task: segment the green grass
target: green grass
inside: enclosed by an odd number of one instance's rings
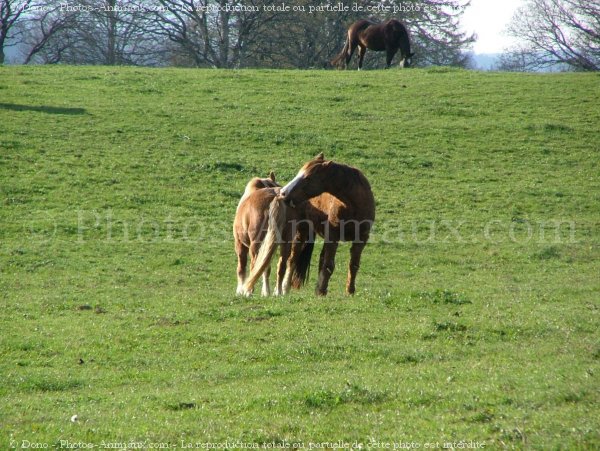
[[[161,443],[242,441],[246,443],[343,442],[415,442],[478,441],[490,447],[590,449],[600,446],[600,335],[600,231],[600,77],[596,74],[505,74],[445,69],[370,71],[232,71],[53,66],[0,68],[0,448],[31,442],[60,446],[60,440]],[[328,298],[314,297],[315,269],[309,286],[286,298],[237,298],[231,225],[236,205],[248,178],[275,170],[280,181],[290,180],[304,162],[322,150],[330,158],[361,168],[372,183],[377,203],[376,231],[365,251],[354,298],[342,295],[349,247],[341,245]]]

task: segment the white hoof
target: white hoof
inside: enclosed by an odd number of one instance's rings
[[[248,289],[247,287],[243,287],[243,286],[237,290],[237,295],[241,296],[248,297],[252,296],[253,292],[253,289]]]

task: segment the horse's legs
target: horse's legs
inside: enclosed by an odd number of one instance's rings
[[[316,291],[317,295],[326,295],[328,286],[329,280],[335,268],[335,256],[339,242],[325,242],[320,257],[318,282]]]
[[[280,257],[278,262],[276,284],[276,288],[274,294],[278,296],[286,294],[290,289],[286,290],[284,283],[284,279],[286,275],[286,270],[290,254],[291,244],[285,241],[280,247]]]
[[[345,60],[345,67],[343,68],[347,69],[348,65],[350,62],[354,52],[357,46],[357,43],[351,40],[350,43],[350,44]]]
[[[285,272],[285,262],[282,257],[279,257],[277,265],[276,279],[275,284],[275,288],[273,294],[274,296],[278,296],[282,295],[282,279],[280,275],[283,272],[281,271]]]
[[[386,68],[390,68],[391,64],[392,61],[397,51],[397,49],[389,48],[387,49],[386,50]]]
[[[238,259],[237,272],[238,285],[237,286],[236,294],[240,295],[243,294],[243,286],[245,281],[246,275],[246,270],[248,253],[249,249],[246,246],[236,239],[235,242],[235,248]]]
[[[286,271],[290,257],[292,245],[292,230],[288,223],[282,232],[282,241],[279,247],[280,249],[280,256],[277,267],[276,286],[274,294],[276,296],[287,294],[289,290],[289,286],[286,288],[284,281],[287,274]]]
[[[360,70],[362,69],[364,57],[366,53],[367,48],[363,46],[359,45],[358,48],[359,49],[358,52],[359,59],[358,66],[358,70]]]
[[[355,282],[356,278],[360,265],[360,260],[362,252],[366,244],[366,239],[365,241],[353,242],[350,251],[351,254],[350,259],[348,273],[346,288],[346,293],[351,295],[355,293]]]
[[[292,281],[292,276],[295,270],[296,266],[296,261],[302,250],[304,242],[297,237],[294,242],[291,246],[291,251],[288,258],[286,268],[285,275],[282,284],[282,288],[283,294],[289,293],[291,287]]]
[[[258,255],[260,243],[255,242],[251,242],[249,250],[250,256],[250,270],[251,272],[254,267],[255,263],[257,255]],[[241,293],[249,297],[252,293],[254,288],[255,287],[251,286],[248,291]]]
[[[269,264],[263,273],[262,278],[262,286],[261,295],[264,296],[268,296],[270,295],[270,291],[269,280],[271,270],[271,266]]]

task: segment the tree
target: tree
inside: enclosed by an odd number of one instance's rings
[[[69,31],[73,45],[69,50],[64,58],[65,62],[81,64],[130,65],[152,64],[154,40],[145,31],[142,24],[148,14],[145,9],[136,7],[133,2],[125,0],[80,0],[78,6],[82,7],[83,11],[77,14],[76,25]]]
[[[119,65],[125,64],[134,65],[153,65],[158,64],[157,50],[161,48],[152,35],[146,33],[143,25],[149,14],[144,8],[140,9],[129,0],[81,0],[76,4],[69,4],[61,0],[46,0],[44,8],[31,11],[28,16],[24,41],[26,52],[25,62],[54,63]]]
[[[168,39],[174,46],[175,57],[179,63],[201,67],[218,67],[227,68],[244,66],[248,48],[260,37],[261,29],[276,16],[276,12],[266,11],[263,6],[271,3],[260,0],[156,0],[152,7],[154,19],[147,30],[158,36]]]
[[[75,12],[65,13],[61,8],[58,1],[48,1],[44,8],[36,11],[31,11],[27,21],[21,25],[24,30],[23,35],[23,45],[25,53],[25,57],[24,64],[28,64],[36,59],[40,62],[47,63],[57,63],[61,61],[63,53],[72,46],[71,37],[69,31],[75,28],[76,20],[76,16]]]
[[[600,0],[528,0],[526,4],[517,11],[508,30],[511,35],[519,39],[523,44],[510,50],[501,59],[500,68],[507,70],[536,70],[560,67],[568,67],[575,70],[592,71],[600,70]]]
[[[320,68],[327,67],[330,61],[340,50],[346,35],[347,25],[360,18],[360,14],[352,11],[338,11],[316,10],[320,7],[329,3],[322,0],[300,0],[293,3],[297,10],[288,11],[275,17],[266,29],[262,30],[260,39],[255,41],[248,49],[248,63],[253,66],[263,66],[282,68]]]
[[[17,25],[28,9],[33,6],[31,0],[22,1],[12,0],[0,0],[0,64],[5,63],[5,48],[11,45],[15,45],[19,42],[19,38],[22,31]]]

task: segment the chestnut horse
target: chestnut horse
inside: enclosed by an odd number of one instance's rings
[[[327,294],[328,283],[335,267],[335,256],[339,241],[352,241],[346,288],[347,294],[354,294],[356,277],[360,264],[361,254],[367,243],[375,217],[375,202],[369,182],[359,169],[325,159],[322,153],[302,166],[295,178],[282,188],[280,194],[286,204],[293,207],[309,200],[310,207],[304,207],[306,217],[314,226],[317,233],[325,239],[319,262],[319,274],[316,292],[320,295]]]
[[[411,64],[411,60],[414,55],[410,50],[410,42],[408,33],[405,26],[399,21],[395,19],[391,19],[381,23],[374,22],[369,20],[362,19],[352,24],[347,31],[347,36],[343,50],[333,59],[331,64],[340,66],[342,62],[345,69],[347,67],[357,46],[359,55],[358,70],[362,69],[364,57],[367,49],[375,51],[386,51],[386,68],[390,67],[393,58],[399,49],[401,53],[400,67],[409,67]]]
[[[248,296],[252,294],[254,286],[258,278],[262,275],[263,283],[261,294],[267,297],[270,293],[269,281],[270,269],[270,262],[274,249],[270,247],[269,265],[262,265],[260,274],[256,277],[255,263],[265,240],[274,241],[276,237],[269,235],[268,227],[270,207],[274,199],[278,198],[280,185],[276,183],[274,175],[272,171],[267,179],[253,178],[247,185],[244,193],[237,207],[233,228],[236,253],[238,257],[237,274],[238,279],[237,294]],[[272,211],[271,216],[281,218],[280,223],[275,226],[283,238],[280,248],[280,259],[278,264],[275,294],[287,294],[291,285],[298,288],[303,285],[308,275],[313,243],[305,243],[298,238],[295,248],[292,244],[296,229],[286,225],[285,219],[279,211]],[[246,271],[248,252],[251,258],[250,268],[251,272],[250,277],[246,278]],[[290,220],[297,220],[295,212],[289,212]],[[293,251],[293,261],[291,261]]]

